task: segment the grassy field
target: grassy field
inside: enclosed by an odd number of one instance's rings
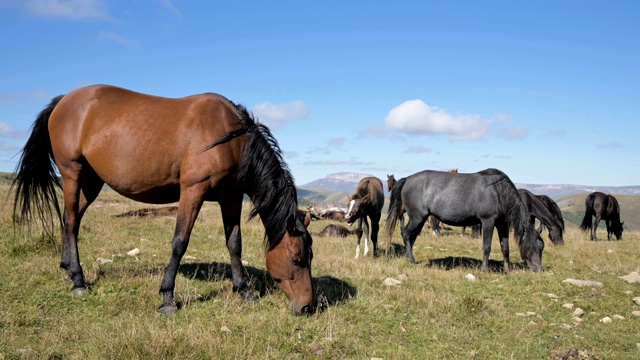
[[[46,241],[23,234],[14,236],[9,203],[4,205],[0,219],[0,359],[304,359],[311,358],[334,359],[637,359],[640,355],[640,318],[631,314],[640,309],[631,299],[640,295],[640,284],[625,283],[620,277],[639,270],[640,234],[626,231],[622,242],[588,242],[587,235],[572,228],[565,237],[566,246],[555,247],[548,242],[543,259],[544,273],[533,273],[523,269],[516,245],[512,243],[511,259],[517,267],[507,275],[499,271],[502,257],[495,238],[491,273],[480,272],[481,240],[460,237],[457,227],[438,237],[422,232],[413,250],[418,264],[410,265],[405,260],[399,234],[394,235],[391,257],[355,259],[355,238],[314,238],[313,274],[318,297],[325,310],[309,317],[293,317],[286,296],[276,287],[266,271],[262,241],[263,229],[258,220],[243,224],[244,254],[252,287],[262,295],[256,303],[245,303],[233,291],[229,276],[229,255],[225,247],[218,205],[212,202],[203,207],[177,278],[175,295],[183,307],[177,315],[166,317],[155,312],[162,299],[157,290],[171,251],[170,243],[175,221],[171,218],[117,218],[112,215],[148,206],[125,199],[107,190],[89,210],[80,230],[80,256],[91,290],[82,298],[74,299],[59,267],[59,256]],[[599,281],[604,287],[580,287],[562,282],[568,278]],[[313,221],[309,229],[318,233],[329,221]],[[574,308],[585,310],[580,323],[572,320]],[[400,280],[400,285],[388,286],[383,283],[388,278]],[[133,248],[140,248],[140,254],[134,257],[125,254]],[[6,194],[7,185],[0,185],[0,195]],[[466,274],[474,274],[476,281],[465,280]],[[600,322],[605,315],[613,319],[611,323]],[[98,258],[113,260],[104,265]]]

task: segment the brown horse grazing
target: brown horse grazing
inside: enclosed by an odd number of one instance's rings
[[[594,241],[597,239],[596,234],[596,230],[601,219],[605,221],[607,229],[607,239],[612,241],[612,235],[615,235],[617,240],[622,240],[623,226],[624,222],[621,222],[620,215],[620,207],[618,201],[614,196],[598,192],[593,192],[588,195],[585,200],[585,214],[580,227],[584,231],[590,231],[590,240]],[[592,221],[592,217],[595,217],[595,222]]]
[[[164,299],[158,311],[164,314],[175,313],[178,309],[174,296],[175,279],[181,259],[187,249],[193,225],[204,201],[217,201],[220,205],[227,247],[231,258],[233,289],[245,299],[252,299],[254,295],[247,285],[241,260],[242,245],[240,227],[243,194],[248,194],[254,206],[249,218],[259,215],[265,228],[266,262],[267,268],[291,302],[292,311],[296,314],[310,314],[315,304],[311,273],[312,239],[306,228],[311,218],[297,215],[297,196],[293,178],[283,159],[278,143],[267,127],[256,122],[244,107],[233,103],[222,96],[210,93],[174,99],[151,96],[112,86],[96,85],[78,89],[66,95],[57,97],[39,114],[33,126],[33,130],[23,150],[12,187],[16,190],[14,206],[14,218],[31,219],[34,212],[50,229],[56,216],[63,227],[61,267],[66,270],[73,284],[72,293],[77,296],[83,295],[87,289],[79,257],[77,243],[81,220],[88,207],[96,198],[105,183],[123,196],[146,203],[163,204],[179,201],[171,255],[160,289]],[[62,187],[64,211],[58,207],[56,187]],[[56,175],[54,163],[57,167],[62,181]]]
[[[373,251],[374,257],[378,257],[378,239],[379,223],[384,202],[383,186],[381,180],[375,177],[365,177],[360,182],[354,194],[350,196],[350,200],[348,210],[345,218],[350,226],[358,219],[358,227],[355,231],[357,236],[356,259],[360,257],[360,244],[363,231],[363,222],[364,224],[365,244],[364,257],[369,252],[368,239],[369,235],[373,246]],[[371,230],[369,233],[369,226],[366,217],[369,217],[371,224]]]

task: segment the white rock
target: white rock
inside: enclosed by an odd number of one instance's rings
[[[610,254],[614,253],[614,251],[610,249],[606,251],[608,252],[606,253]]]
[[[605,286],[601,283],[596,281],[587,280],[583,280],[573,279],[570,278],[568,279],[563,280],[563,283],[567,283],[578,286],[583,287],[601,287]]]
[[[100,257],[99,257],[95,260],[99,263],[103,265],[108,264],[113,262],[113,260]]]
[[[606,316],[598,321],[601,321],[599,322],[606,323],[611,323],[612,321],[612,319],[610,317]]]
[[[249,262],[245,260],[242,260],[241,262],[243,266],[248,266],[249,264]]]
[[[575,304],[570,303],[566,303],[562,305],[563,308],[572,309],[573,309],[574,305]]]
[[[534,312],[526,312],[526,315],[529,316],[534,316],[537,314]]]
[[[185,260],[197,260],[197,258],[193,256],[187,256],[189,255],[185,256],[182,258]]]
[[[405,274],[401,274],[397,276],[397,279],[401,281],[405,281],[408,280],[408,276]]]
[[[634,297],[633,300],[634,303],[640,305],[640,297]]]
[[[220,330],[223,332],[227,333],[231,333],[231,331],[228,327],[224,326],[222,326]]]
[[[582,318],[578,317],[572,317],[572,321],[573,321],[577,324],[582,322],[583,320]]]
[[[547,297],[549,297],[551,299],[558,299],[558,296],[557,295],[552,293],[548,293],[547,295],[546,293]]]
[[[470,281],[476,281],[476,277],[472,274],[467,274],[466,276],[465,274],[465,279],[466,279]]]
[[[394,286],[402,284],[402,282],[396,279],[392,278],[386,278],[383,282],[384,285],[389,286]]]
[[[640,317],[640,311],[635,310],[637,311],[632,311],[631,313],[633,316]]]
[[[619,320],[623,320],[626,318],[620,315],[617,314],[613,316],[613,319]]]
[[[140,250],[137,248],[135,248],[133,249],[128,252],[127,251],[127,255],[132,256],[136,256],[140,254]]]
[[[640,274],[637,272],[632,272],[629,274],[624,276],[620,276],[619,278],[629,283],[640,283]]]
[[[577,308],[573,311],[572,315],[575,317],[581,317],[585,314],[584,313],[583,309],[579,308]]]

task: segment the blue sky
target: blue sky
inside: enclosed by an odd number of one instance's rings
[[[36,114],[55,96],[86,85],[105,83],[172,98],[214,91],[248,107],[263,122],[271,126],[299,186],[332,173],[345,171],[374,174],[384,180],[391,172],[399,178],[424,169],[476,171],[491,167],[502,169],[516,183],[602,185],[615,186],[640,185],[640,168],[636,157],[640,152],[640,1],[202,1],[0,0],[0,171],[12,171]]]

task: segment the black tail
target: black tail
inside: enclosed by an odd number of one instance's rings
[[[401,192],[406,181],[406,177],[398,180],[392,189],[390,197],[390,201],[386,223],[386,231],[388,236],[391,237],[395,229],[396,224],[398,220],[403,214],[403,208],[402,203]]]
[[[62,214],[57,195],[57,189],[61,189],[61,179],[57,176],[48,128],[48,123],[50,115],[63,96],[62,95],[52,99],[50,103],[37,117],[33,125],[32,132],[22,151],[11,186],[11,191],[15,191],[13,214],[14,224],[20,220],[30,224],[34,214],[42,221],[45,232],[53,238],[53,226],[55,222],[52,206],[55,210],[59,224],[62,228]]]
[[[585,213],[584,217],[580,226],[581,230],[586,231],[590,231],[592,226],[592,211],[594,203],[595,197],[590,195],[588,195],[585,201]]]

